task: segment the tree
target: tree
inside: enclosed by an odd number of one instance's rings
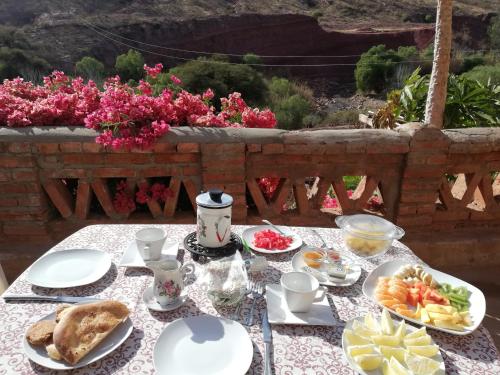
[[[250,64],[248,65],[255,64],[262,64],[262,60],[261,57],[255,54],[251,53],[248,53],[244,55],[242,59],[245,64]]]
[[[144,59],[140,52],[131,49],[125,54],[119,55],[116,59],[115,68],[117,72],[124,81],[133,80],[138,81],[143,77],[144,73]]]
[[[90,56],[86,56],[76,63],[75,68],[76,73],[88,79],[99,80],[104,77],[105,69],[104,64],[98,60]]]
[[[173,68],[166,75],[161,73],[155,86],[155,92],[158,93],[170,82],[170,77],[172,74],[178,77],[182,82],[182,88],[194,93],[201,94],[210,87],[214,92],[215,96],[212,102],[218,107],[221,97],[227,97],[227,95],[235,91],[240,92],[245,100],[254,105],[263,104],[267,89],[263,78],[261,74],[250,66],[242,64],[232,64],[225,61],[220,61],[219,57],[213,58],[202,58],[184,63]]]
[[[356,85],[358,89],[363,92],[379,92],[383,91],[394,74],[397,63],[402,62],[405,58],[415,50],[406,48],[401,49],[401,56],[398,52],[391,49],[386,49],[385,45],[378,45],[371,48],[366,52],[361,55],[360,59],[356,65],[355,73]]]
[[[435,35],[434,58],[432,71],[430,80],[425,112],[424,126],[434,127],[440,129],[443,127],[444,112],[445,108],[447,89],[447,84],[450,62],[450,56],[452,40],[452,0],[438,0],[436,30]]]
[[[497,17],[492,18],[490,22],[490,25],[488,30],[488,34],[490,41],[490,48],[494,50],[496,49],[500,49],[500,16],[495,16]]]

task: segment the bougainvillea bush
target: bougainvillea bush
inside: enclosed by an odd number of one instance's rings
[[[182,89],[182,83],[176,76],[171,76],[171,84],[157,95],[153,95],[152,86],[163,68],[160,63],[152,67],[145,66],[146,78],[135,87],[121,81],[119,76],[108,78],[105,83],[102,92],[91,79],[86,84],[81,77],[70,78],[62,72],[56,71],[44,79],[43,85],[35,85],[20,78],[4,81],[0,88],[0,124],[11,127],[73,125],[82,125],[100,132],[96,139],[97,143],[117,149],[148,148],[159,138],[167,133],[172,126],[231,127],[272,128],[276,126],[275,115],[268,109],[261,110],[249,107],[239,93],[235,92],[221,99],[221,109],[218,113],[211,103],[214,93],[209,89],[201,95],[194,95]]]

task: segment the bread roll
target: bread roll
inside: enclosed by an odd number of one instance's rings
[[[80,305],[67,309],[54,329],[53,340],[55,347],[65,361],[71,364],[76,364],[105,338],[114,328],[128,317],[129,311],[125,305],[119,302],[110,300],[90,304]]]
[[[62,358],[60,354],[57,350],[54,344],[53,343],[51,344],[46,346],[46,349],[49,356],[51,358],[58,361],[62,360]]]

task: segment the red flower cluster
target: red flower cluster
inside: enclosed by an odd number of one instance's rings
[[[152,200],[162,202],[166,202],[168,198],[175,196],[172,190],[161,183],[154,183],[151,187],[147,184],[141,184],[136,194],[136,201],[141,204],[146,204],[147,202]]]
[[[239,93],[230,94],[228,98],[221,98],[222,109],[218,114],[209,101],[214,97],[213,91],[209,89],[202,95],[194,95],[184,90],[177,90],[175,86],[183,83],[174,75],[170,76],[174,89],[165,89],[157,96],[153,96],[153,85],[163,68],[162,64],[157,64],[153,67],[144,66],[148,80],[141,80],[136,88],[121,82],[118,76],[109,78],[104,85],[104,92],[100,91],[92,80],[85,84],[80,77],[72,79],[57,71],[44,78],[43,86],[37,86],[20,78],[4,81],[0,88],[0,125],[15,126],[68,125],[82,125],[102,132],[96,139],[97,143],[117,149],[149,148],[155,140],[168,132],[171,126],[237,127],[272,128],[276,126],[276,119],[271,111],[248,107]]]
[[[133,194],[129,188],[125,180],[121,180],[117,185],[113,199],[113,205],[117,213],[128,214],[136,210],[136,202],[140,204],[145,204],[152,200],[162,203],[166,202],[168,198],[172,198],[174,194],[172,190],[161,183],[155,183],[150,186],[147,184],[141,184],[135,195],[135,202],[134,199]]]
[[[134,201],[132,197],[127,184],[124,179],[117,184],[115,193],[113,201],[113,205],[117,213],[127,214],[135,210],[136,206]]]
[[[259,179],[258,179],[257,183],[263,192],[264,196],[269,200],[272,198],[277,188],[280,181],[280,178],[270,177],[264,177]]]
[[[84,85],[82,77],[71,79],[62,72],[54,71],[51,76],[45,77],[43,86],[35,86],[30,82],[26,82],[21,78],[16,78],[12,80],[5,80],[0,87],[0,125],[15,127],[50,125],[82,125],[86,116],[98,108],[100,96],[99,91],[93,80]]]

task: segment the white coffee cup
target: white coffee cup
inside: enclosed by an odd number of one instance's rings
[[[162,229],[158,228],[147,228],[137,231],[135,237],[136,240],[137,248],[141,256],[145,260],[159,260],[161,257],[161,251],[164,244],[166,240],[166,233]]]
[[[283,294],[288,307],[291,312],[308,312],[311,308],[313,302],[322,300],[326,292],[326,288],[320,286],[318,280],[313,276],[307,273],[301,272],[290,272],[282,275],[280,280]]]

